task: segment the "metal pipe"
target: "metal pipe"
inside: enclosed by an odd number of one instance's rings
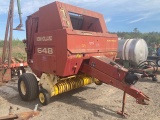
[[[20,0],[17,0],[18,13],[19,15],[20,23],[22,26],[22,18],[21,13],[22,15],[21,9]]]
[[[6,52],[7,46],[8,42],[7,44],[8,38],[8,33],[10,26],[10,20],[12,16],[11,15],[12,10],[13,12],[12,5],[14,1],[12,0],[10,0],[10,4],[8,14],[7,22],[5,34],[4,43],[2,55],[2,64],[4,64],[6,56]]]
[[[116,113],[124,117],[128,116],[128,114],[124,112],[126,100],[126,92],[124,90],[123,98],[122,107],[122,111],[119,111]]]
[[[126,99],[126,92],[124,91],[123,97],[122,110],[122,114],[124,114],[125,103]]]
[[[10,26],[10,32],[9,41],[9,45],[8,48],[9,46],[8,60],[8,65],[10,68],[12,54],[12,45],[13,31],[13,22],[14,8],[14,0],[12,0],[12,2],[11,6],[12,4],[11,9],[12,7],[11,13]]]
[[[21,9],[20,0],[17,0],[17,4],[19,17],[20,23],[14,30],[16,30],[23,31],[21,27],[23,27],[22,21],[22,17],[21,13],[22,15]]]

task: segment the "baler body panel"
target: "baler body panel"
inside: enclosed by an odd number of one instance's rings
[[[68,50],[72,53],[96,53],[101,52],[106,53],[104,52],[109,52],[113,51],[113,52],[117,51],[117,38],[113,36],[109,35],[111,34],[99,33],[88,32],[80,31],[74,31],[68,30],[67,33],[68,33],[67,46]]]
[[[101,14],[87,10],[62,3],[58,2],[55,2],[40,8],[37,12],[28,17],[26,24],[27,32],[27,54],[28,62],[30,66],[33,71],[37,76],[41,76],[42,73],[46,73],[55,74],[63,77],[72,75],[77,74],[80,68],[83,61],[90,58],[92,56],[103,55],[113,60],[117,56],[118,40],[117,35],[108,33],[103,16]]]

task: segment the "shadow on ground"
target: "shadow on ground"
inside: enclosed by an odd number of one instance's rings
[[[152,81],[152,78],[143,78],[145,79],[140,79],[139,82],[143,82],[154,83],[158,83],[159,85],[160,82],[158,77],[157,80],[158,81]]]
[[[72,96],[75,94],[79,92],[81,92],[85,90],[91,89],[95,89],[96,88],[88,87],[83,87],[78,89],[62,94],[58,96],[56,96],[53,98],[51,98],[51,102],[58,101],[62,102],[63,103],[69,104],[73,106],[77,106],[81,108],[82,109],[92,112],[95,117],[103,117],[99,115],[98,112],[113,116],[119,118],[123,118],[117,114],[116,111],[113,110],[100,105],[95,104],[87,102],[85,98],[80,97],[76,96]]]
[[[93,87],[91,87],[85,86],[87,87],[82,87],[78,89],[73,90],[69,92],[61,94],[57,96],[51,98],[51,102],[57,101],[68,104],[73,106],[77,106],[81,108],[82,109],[92,112],[94,116],[99,117],[103,117],[99,115],[98,112],[106,114],[119,118],[121,118],[121,116],[119,116],[116,112],[111,109],[105,107],[105,109],[103,106],[87,102],[85,98],[80,97],[76,96],[74,96],[74,94],[79,93],[83,91],[86,91],[90,89],[97,89]],[[17,91],[17,95],[13,97],[5,98],[3,99],[5,99],[10,103],[15,105],[20,106],[24,108],[28,108],[32,110],[33,110],[36,104],[39,104],[39,111],[41,111],[42,104],[41,106],[38,99],[37,99],[33,101],[26,102],[21,100],[20,96],[18,95],[18,91],[17,86],[13,85],[8,85],[8,84],[5,86],[9,87],[14,90]],[[17,84],[16,82],[12,84]]]

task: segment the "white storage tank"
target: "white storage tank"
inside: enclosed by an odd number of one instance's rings
[[[133,65],[137,65],[141,62],[147,60],[148,52],[148,47],[145,41],[146,40],[140,39],[121,39],[123,40],[118,40],[118,56],[116,56],[122,60],[126,60],[131,61],[131,62]]]

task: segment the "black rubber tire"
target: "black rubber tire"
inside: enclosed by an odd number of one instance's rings
[[[39,95],[42,94],[44,95],[44,102],[41,102],[40,97],[37,98],[39,98],[39,102],[43,105],[45,106],[49,104],[50,102],[50,96],[47,90],[43,89],[40,89],[39,94]]]
[[[157,58],[156,63],[158,66],[159,68],[160,66],[160,59],[158,59]]]
[[[18,81],[18,88],[19,94],[22,99],[22,100],[26,101],[30,101],[36,99],[38,97],[39,89],[37,80],[35,76],[31,73],[25,73],[21,75]],[[26,89],[26,93],[25,96],[22,92],[20,85],[22,81],[24,82]]]
[[[95,84],[98,85],[102,85],[103,83],[103,82],[95,78],[93,79]]]
[[[104,83],[100,81],[96,81],[95,84],[98,85],[102,85]]]
[[[154,75],[154,77],[152,77],[152,81],[157,81],[157,79]]]

